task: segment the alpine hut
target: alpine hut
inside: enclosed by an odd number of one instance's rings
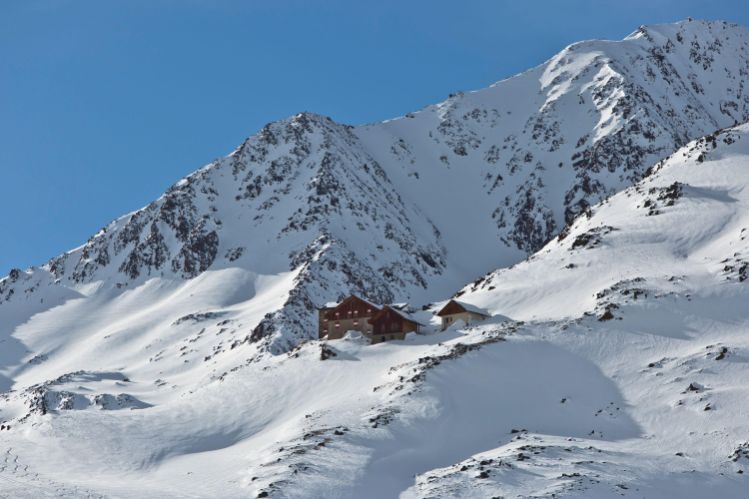
[[[482,321],[492,316],[488,311],[471,304],[455,300],[451,300],[436,314],[442,319],[441,329],[445,330],[458,320],[462,320],[467,325],[471,323]]]
[[[326,335],[328,339],[339,339],[343,337],[347,331],[351,330],[358,331],[369,336],[372,331],[372,327],[368,320],[376,313],[380,311],[380,307],[355,295],[351,295],[338,304],[330,304],[319,310],[320,336],[321,338]]]
[[[403,340],[408,332],[418,332],[422,324],[406,312],[387,305],[374,314],[368,321],[371,326],[371,331],[370,336],[372,344],[395,339]]]

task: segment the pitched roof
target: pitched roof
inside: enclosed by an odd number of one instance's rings
[[[334,318],[333,314],[338,311],[344,310],[352,304],[357,302],[371,308],[373,311],[377,311],[381,309],[381,307],[370,302],[357,296],[352,294],[344,299],[334,307],[325,309],[325,317],[329,319]]]
[[[374,304],[374,303],[359,296],[354,294],[351,294],[339,303],[338,306],[351,301],[353,300],[357,300],[362,302],[378,310],[382,308],[380,305]]]
[[[449,315],[464,312],[471,312],[486,317],[492,317],[488,310],[479,307],[468,303],[456,300],[451,300],[436,314],[439,316]]]
[[[369,320],[370,323],[374,323],[374,321],[378,320],[380,316],[388,311],[400,317],[405,320],[409,321],[422,326],[426,326],[412,315],[388,305],[385,305],[381,310],[372,316]]]
[[[356,295],[352,295],[350,296],[358,299],[364,302],[374,308],[378,310],[379,310],[383,307],[370,301],[360,297]]]

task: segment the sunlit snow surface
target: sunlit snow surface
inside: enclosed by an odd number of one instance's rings
[[[369,346],[354,336],[331,342],[308,341],[279,354],[264,353],[245,339],[266,314],[282,308],[301,286],[323,303],[348,290],[338,273],[309,269],[327,250],[321,246],[306,264],[289,270],[286,251],[308,245],[304,231],[273,242],[274,233],[245,232],[227,198],[217,203],[223,216],[220,255],[242,243],[256,249],[234,260],[222,257],[192,279],[167,271],[145,273],[130,281],[116,271],[120,261],[91,271],[95,278],[74,282],[64,275],[57,285],[49,267],[13,276],[18,293],[0,306],[0,497],[55,497],[407,497],[745,497],[749,470],[749,267],[749,126],[742,125],[687,144],[638,182],[597,205],[527,260],[496,244],[497,233],[471,235],[472,217],[446,217],[459,208],[442,179],[461,186],[458,173],[423,181],[447,202],[434,202],[384,159],[380,159],[402,201],[381,220],[401,220],[397,236],[444,248],[445,273],[429,276],[427,289],[408,282],[404,298],[438,301],[432,311],[470,278],[458,279],[467,266],[476,272],[491,263],[495,249],[507,265],[462,289],[458,298],[489,310],[496,317],[482,324],[439,332],[435,320],[422,335],[409,334],[406,340]],[[376,230],[363,239],[344,233],[365,217],[334,215],[333,221],[352,220],[350,227],[333,224],[329,230],[357,254],[379,242]],[[566,51],[532,73],[541,86],[560,85],[542,99],[554,99],[579,80],[553,83],[552,68],[563,61]],[[295,204],[268,213],[260,227],[282,229]],[[588,59],[614,42],[586,42]],[[488,218],[489,197],[466,211]],[[372,127],[408,127],[420,114]],[[401,255],[391,246],[377,261],[396,261]],[[230,176],[211,182],[222,192],[233,184]],[[329,287],[307,283],[304,277],[330,278]],[[605,133],[606,117],[600,126],[579,125],[593,133]],[[437,239],[426,220],[431,220],[445,234]],[[445,104],[421,112],[443,113]],[[282,338],[304,339],[281,330]]]

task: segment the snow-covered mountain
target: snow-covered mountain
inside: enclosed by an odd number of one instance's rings
[[[749,124],[701,137],[653,167],[645,179],[592,209],[527,261],[492,273],[458,293],[464,299],[525,322],[508,342],[518,342],[518,355],[531,365],[492,365],[490,373],[512,385],[525,373],[539,389],[551,377],[565,387],[556,392],[556,405],[544,386],[539,394],[517,394],[514,388],[497,388],[499,396],[512,394],[521,405],[534,404],[549,411],[540,416],[532,410],[520,415],[502,416],[504,405],[497,404],[498,428],[507,429],[510,423],[529,429],[516,440],[483,449],[480,456],[422,474],[412,490],[420,497],[468,496],[466,490],[475,490],[475,496],[552,493],[589,497],[704,497],[713,493],[723,497],[744,497],[749,459],[749,428],[746,423],[749,372],[746,361],[749,350],[749,288],[746,280],[749,267]],[[541,345],[575,357],[569,373],[533,353]],[[588,384],[604,380],[612,385],[594,407],[581,408],[598,389]],[[584,365],[594,368],[591,379],[575,379]],[[475,480],[478,468],[489,474],[488,480]],[[567,396],[567,390],[586,390],[586,395]],[[465,332],[469,338],[486,328]],[[490,464],[476,466],[480,458]],[[477,356],[476,363],[488,361]]]
[[[31,359],[26,371],[14,376],[17,389],[3,395],[2,413],[12,427],[2,433],[5,459],[0,465],[0,486],[11,495],[50,493],[73,496],[260,497],[593,497],[744,497],[749,466],[749,429],[743,420],[749,408],[749,353],[746,274],[749,251],[749,125],[742,125],[696,140],[652,168],[645,179],[578,217],[567,230],[526,261],[493,273],[461,291],[461,298],[489,309],[495,317],[482,324],[423,335],[410,335],[406,341],[367,345],[353,337],[330,342],[310,341],[285,354],[260,358],[212,380],[172,372],[176,364],[195,362],[193,351],[205,353],[212,339],[223,335],[224,316],[189,316],[170,326],[184,338],[181,356],[158,349],[170,340],[165,329],[162,343],[151,345],[151,365],[121,365],[120,369],[74,372],[26,388],[31,371],[52,373],[52,357]],[[68,313],[63,306],[46,314],[45,322],[20,326],[18,338],[42,340]],[[122,350],[128,348],[103,321],[100,326]],[[85,352],[103,364],[101,351]],[[158,368],[165,378],[152,380]]]
[[[728,23],[697,21],[641,28],[621,42],[591,41],[571,45],[541,66],[476,92],[454,94],[446,101],[398,119],[359,127],[340,125],[327,118],[306,113],[266,126],[229,156],[203,168],[179,182],[153,204],[110,223],[84,245],[28,272],[15,271],[0,287],[5,305],[0,312],[37,300],[38,289],[54,287],[53,295],[81,294],[87,298],[136,288],[153,279],[174,286],[204,273],[239,269],[248,281],[288,275],[287,295],[278,307],[264,309],[265,319],[247,320],[245,338],[270,340],[275,351],[287,349],[312,333],[313,308],[353,290],[378,302],[397,300],[424,303],[440,298],[492,269],[518,262],[557,234],[579,212],[639,179],[646,167],[690,140],[749,118],[749,95],[744,87],[749,68],[749,31]],[[259,302],[252,288],[236,300]]]
[[[749,127],[733,125],[749,120],[749,30],[724,22],[686,22],[641,28],[622,41],[589,41],[571,45],[543,65],[479,91],[455,94],[444,102],[384,123],[352,127],[307,112],[267,126],[229,155],[181,180],[153,204],[110,223],[85,244],[37,268],[14,270],[0,284],[0,434],[7,443],[0,471],[0,489],[56,491],[57,495],[171,496],[394,497],[572,495],[681,497],[720,486],[727,496],[744,489],[738,473],[749,456],[749,436],[741,427],[745,349],[748,250],[745,245]],[[442,301],[472,280],[458,295],[499,315],[486,324],[369,347],[352,339],[316,342],[316,307],[353,291],[377,302],[408,301],[418,305]]]

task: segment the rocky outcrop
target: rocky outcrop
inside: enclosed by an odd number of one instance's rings
[[[719,22],[687,21],[675,24],[641,28],[621,42],[590,41],[573,44],[537,68],[479,91],[453,94],[446,101],[388,122],[352,127],[309,112],[267,125],[230,154],[180,180],[156,201],[107,225],[80,247],[53,259],[40,268],[13,271],[0,282],[0,306],[13,306],[15,300],[28,300],[41,287],[59,287],[73,292],[92,283],[103,283],[103,288],[132,288],[152,278],[190,279],[212,269],[236,266],[267,275],[293,271],[296,277],[281,310],[271,310],[244,335],[247,343],[259,342],[279,352],[315,335],[315,308],[353,292],[377,301],[429,300],[450,294],[471,278],[511,264],[542,247],[576,217],[615,192],[643,178],[647,167],[692,139],[749,118],[749,95],[744,83],[749,72],[749,31],[738,26]],[[653,193],[648,209],[653,214],[678,200],[680,185]],[[569,244],[583,250],[596,242],[595,233],[587,241],[577,238]],[[710,155],[717,142],[707,140],[701,153]],[[481,257],[474,256],[474,248],[491,248]]]

